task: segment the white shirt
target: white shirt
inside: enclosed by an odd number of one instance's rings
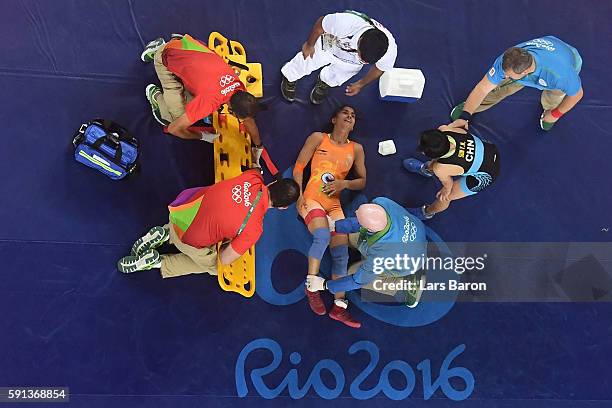
[[[322,24],[323,30],[327,33],[331,34],[335,37],[332,49],[332,54],[342,61],[353,64],[360,65],[366,64],[359,57],[357,52],[359,39],[364,32],[372,28],[376,28],[380,30],[387,36],[389,44],[387,51],[380,60],[376,62],[375,66],[382,71],[388,71],[393,68],[397,55],[397,45],[392,34],[380,23],[372,19],[372,25],[360,17],[354,14],[346,12],[327,14],[323,19]]]

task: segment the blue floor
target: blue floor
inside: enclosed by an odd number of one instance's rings
[[[264,98],[270,107],[257,118],[264,142],[279,169],[289,169],[308,134],[323,127],[335,105],[348,100],[360,112],[353,138],[365,146],[368,175],[367,198],[383,195],[412,207],[430,201],[439,186],[402,170],[400,161],[414,152],[419,131],[446,123],[451,105],[463,99],[505,47],[549,33],[577,47],[584,60],[581,76],[586,97],[547,134],[539,130],[539,91],[525,89],[477,118],[476,129],[500,149],[502,169],[496,184],[477,196],[453,203],[448,211],[428,223],[431,237],[446,241],[603,242],[611,240],[611,165],[604,155],[612,148],[612,87],[609,77],[612,3],[598,0],[563,2],[552,0],[508,2],[440,0],[310,1],[83,0],[15,0],[4,2],[0,49],[0,86],[2,90],[0,168],[3,178],[0,217],[7,221],[0,234],[0,258],[4,267],[0,288],[0,386],[69,386],[72,405],[85,407],[382,406],[481,407],[611,407],[612,306],[608,303],[448,303],[391,316],[355,300],[352,309],[364,327],[354,331],[310,312],[301,293],[308,234],[292,210],[269,217],[258,250],[258,294],[249,300],[220,290],[215,279],[201,275],[163,281],[155,271],[127,276],[117,273],[115,263],[147,228],[165,222],[168,204],[183,188],[212,183],[212,148],[208,143],[183,141],[163,134],[151,115],[143,88],[156,79],[153,67],[138,60],[144,43],[158,36],[186,32],[205,40],[213,30],[244,43],[249,60],[264,64]],[[280,66],[301,48],[317,16],[351,7],[381,21],[394,34],[400,50],[396,66],[422,69],[427,81],[422,99],[414,104],[382,103],[374,84],[352,99],[335,89],[326,103],[315,108],[305,101],[315,76],[299,82],[297,103],[287,104],[279,95]],[[117,183],[75,163],[69,145],[76,127],[94,117],[110,118],[130,129],[142,144],[142,173]],[[393,138],[399,154],[384,157],[377,154],[378,141]]]

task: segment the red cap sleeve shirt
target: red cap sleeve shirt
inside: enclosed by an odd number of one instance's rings
[[[232,95],[239,90],[245,90],[244,85],[231,67],[219,56],[211,50],[202,42],[186,34],[182,39],[176,39],[169,42],[164,49],[162,59],[165,67],[181,80],[185,88],[194,98],[185,105],[185,113],[192,123],[206,117],[215,111],[222,105],[228,102]]]
[[[198,248],[208,247],[227,239],[231,240],[232,249],[241,255],[257,242],[263,231],[263,220],[268,207],[269,195],[261,174],[256,170],[248,170],[238,177],[223,181],[190,195],[190,200],[201,199],[197,213],[181,238],[182,243]],[[260,189],[262,193],[261,197],[250,217],[245,228],[239,236],[236,235]]]

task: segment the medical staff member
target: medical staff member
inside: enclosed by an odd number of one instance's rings
[[[120,259],[117,266],[120,272],[127,273],[159,268],[163,278],[167,278],[199,273],[217,274],[217,252],[216,245],[221,242],[225,242],[219,255],[219,261],[223,264],[229,264],[237,259],[256,243],[263,231],[264,216],[269,208],[285,209],[299,198],[299,188],[293,179],[281,179],[266,186],[260,171],[253,169],[244,172],[240,176],[222,181],[211,186],[187,189],[180,193],[169,206],[169,223],[163,226],[153,227],[149,232],[134,243],[130,255]],[[162,255],[155,249],[167,241],[176,246],[180,253],[167,255]]]
[[[210,134],[191,130],[190,126],[196,122],[209,116],[223,105],[228,104],[229,111],[241,121],[252,138],[252,150],[253,162],[258,165],[263,148],[258,128],[254,119],[258,112],[264,108],[253,95],[247,92],[234,69],[202,41],[187,34],[174,36],[167,44],[162,37],[152,41],[145,47],[140,59],[145,62],[153,61],[158,78],[161,84],[161,88],[154,84],[149,84],[144,91],[151,106],[154,118],[161,124],[168,127],[169,133],[180,138],[211,141],[219,134]]]
[[[283,97],[290,102],[295,101],[296,86],[299,79],[323,67],[319,74],[317,81],[310,94],[310,101],[314,104],[321,104],[326,96],[330,87],[338,87],[358,73],[364,65],[374,64],[363,78],[346,86],[346,95],[351,96],[357,95],[363,87],[379,78],[383,73],[393,68],[397,55],[397,46],[393,36],[382,24],[362,13],[350,10],[323,16],[317,20],[307,40],[295,57],[284,65],[281,70],[282,75],[281,90]]]
[[[542,90],[541,103],[544,111],[540,119],[540,127],[544,130],[550,130],[559,119],[573,108],[583,98],[583,89],[579,75],[582,65],[582,58],[574,47],[553,36],[546,36],[521,43],[507,50],[495,60],[491,68],[471,92],[466,101],[454,107],[451,113],[452,126],[467,127],[472,119],[473,114],[487,110],[508,96],[517,92],[525,86],[536,88]]]
[[[327,280],[317,275],[308,275],[306,282],[307,291],[317,291],[328,290],[333,293],[355,290],[360,288],[379,277],[407,277],[414,282],[414,290],[409,291],[408,295],[407,306],[414,307],[418,304],[421,292],[420,287],[420,282],[424,275],[413,269],[414,263],[394,263],[393,267],[380,271],[380,259],[396,259],[398,255],[403,259],[405,254],[412,258],[421,258],[427,255],[426,229],[423,223],[399,204],[385,197],[377,197],[370,203],[361,205],[356,212],[356,216],[336,221],[331,228],[337,233],[349,234],[359,233],[356,246],[364,260],[358,264],[356,272],[343,277],[339,279]]]

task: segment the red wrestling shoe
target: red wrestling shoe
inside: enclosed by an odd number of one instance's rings
[[[305,293],[308,300],[309,305],[313,312],[318,315],[326,315],[326,308],[324,303],[321,297],[320,292],[312,292],[305,288]]]
[[[361,328],[361,323],[353,319],[347,308],[343,308],[335,304],[334,305],[329,313],[329,317],[333,319],[341,322],[350,327],[355,328]]]

